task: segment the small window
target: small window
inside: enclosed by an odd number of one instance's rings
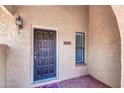
[[[85,41],[85,37],[84,33],[78,32],[76,34],[76,64],[84,63],[84,48],[85,44],[84,46]]]

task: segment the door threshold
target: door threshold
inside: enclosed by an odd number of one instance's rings
[[[32,83],[31,87],[34,88],[38,86],[44,85],[56,82],[60,81],[56,78],[58,77],[53,77],[55,78],[52,78],[41,80],[36,81]]]
[[[52,77],[54,78],[49,78],[41,80],[34,81],[33,84],[41,83],[46,82],[53,80],[56,80],[58,78],[56,77]]]

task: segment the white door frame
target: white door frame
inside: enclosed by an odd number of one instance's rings
[[[35,25],[31,25],[31,39],[29,40],[31,40],[30,44],[31,48],[30,47],[31,51],[30,49],[31,53],[31,70],[30,68],[31,74],[31,79],[30,77],[31,81],[31,85],[35,84],[33,80],[34,75],[33,77],[34,73],[33,70],[34,72],[34,60],[33,56],[34,52],[34,28],[42,29],[49,30],[55,30],[56,32],[56,51],[57,49],[56,54],[56,79],[60,78],[59,77],[59,73],[57,72],[59,72],[59,68],[58,55],[58,28],[56,27],[51,27],[43,26]],[[41,82],[36,82],[39,83],[43,83]],[[46,80],[46,82],[47,82],[47,81]]]

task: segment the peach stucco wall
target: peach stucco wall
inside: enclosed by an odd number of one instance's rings
[[[31,72],[32,74],[31,67],[31,54],[32,56],[31,49],[31,42],[32,44],[31,37],[31,25],[43,26],[48,27],[57,27],[58,29],[58,41],[59,39],[58,46],[58,56],[59,56],[58,60],[59,66],[58,65],[59,70],[58,75],[59,79],[57,80],[62,80],[66,79],[83,75],[87,75],[87,67],[86,65],[76,66],[75,63],[75,32],[84,32],[86,35],[86,53],[85,62],[87,63],[87,50],[88,30],[88,6],[16,6],[16,15],[12,17],[13,16],[7,17],[10,15],[7,15],[1,8],[0,11],[1,15],[0,16],[0,27],[0,42],[4,43],[8,45],[7,64],[7,87],[31,87],[31,78],[32,80]],[[19,14],[20,14],[24,20],[24,28],[21,32],[19,35],[15,23],[15,16]],[[71,41],[71,45],[63,45],[63,41]]]
[[[59,62],[58,69],[59,67],[58,74],[59,80],[62,80],[82,75],[86,75],[89,74],[93,76],[97,79],[112,87],[120,87],[121,69],[121,57],[120,59],[121,48],[119,31],[116,20],[115,16],[110,7],[111,6],[90,6],[90,10],[88,6],[16,6],[15,9],[15,14],[17,15],[11,16],[9,15],[4,11],[0,8],[0,43],[2,43],[8,45],[7,51],[6,66],[6,81],[7,87],[31,87],[32,74],[32,66],[31,68],[32,60],[32,45],[31,47],[32,41],[32,36],[31,31],[32,33],[31,25],[49,27],[55,28],[53,27],[58,28],[58,64]],[[86,35],[86,41],[85,50],[86,54],[85,57],[85,61],[88,65],[75,65],[75,32],[84,32]],[[22,33],[18,34],[18,30],[16,27],[15,23],[15,19],[18,14],[20,14],[24,20],[24,29],[20,32]],[[71,45],[63,45],[63,41],[71,41]],[[123,17],[123,14],[122,9],[119,14]],[[123,27],[121,17],[120,19],[121,25],[120,27]],[[89,35],[89,39],[88,41],[88,37]]]
[[[0,88],[3,87],[3,88],[6,87],[6,62],[7,50],[7,46],[2,44],[0,44]]]
[[[13,5],[2,5],[4,6],[0,6],[3,10],[11,16],[14,15],[15,11],[15,9]]]
[[[124,87],[124,19],[123,21],[124,17],[124,6],[122,5],[113,5],[111,6],[116,16],[119,28],[121,36],[121,87]]]
[[[89,11],[89,47],[89,52],[88,69],[88,73],[93,76],[97,79],[112,87],[120,87],[121,73],[121,55],[120,57],[121,49],[121,44],[120,35],[118,27],[116,20],[116,18],[110,6],[90,6]]]

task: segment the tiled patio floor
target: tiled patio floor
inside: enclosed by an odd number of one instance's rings
[[[92,77],[88,75],[87,76],[83,76],[79,77],[66,80],[59,82],[60,87],[65,88],[110,88],[110,87],[99,81]]]

